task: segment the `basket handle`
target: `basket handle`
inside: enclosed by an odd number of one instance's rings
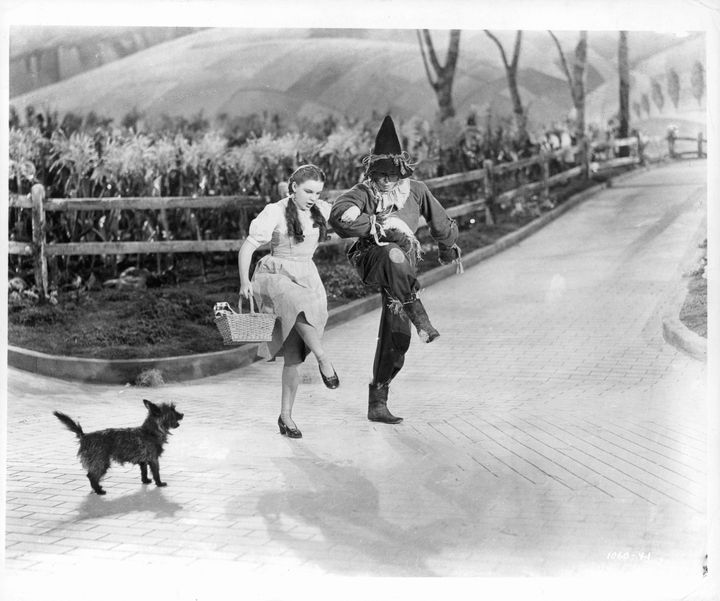
[[[254,298],[252,294],[250,294],[249,297],[250,313],[256,313],[254,302]],[[240,295],[238,301],[238,313],[242,314],[243,312],[243,300],[244,296]]]

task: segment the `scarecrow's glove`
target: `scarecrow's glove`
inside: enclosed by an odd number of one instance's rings
[[[446,248],[438,247],[438,260],[441,265],[453,263],[457,265],[456,273],[460,274],[464,272],[464,269],[462,265],[462,253],[460,248],[456,243],[452,247]]]
[[[356,206],[352,206],[345,211],[341,216],[340,221],[344,223],[352,223],[360,216],[361,212],[360,208]]]

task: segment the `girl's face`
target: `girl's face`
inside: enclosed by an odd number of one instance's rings
[[[299,210],[308,211],[318,200],[324,186],[324,182],[317,180],[310,179],[300,183],[293,183],[294,189],[294,201]]]

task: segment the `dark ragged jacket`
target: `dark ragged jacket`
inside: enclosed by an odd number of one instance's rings
[[[408,225],[412,232],[416,232],[419,226],[420,215],[427,221],[431,235],[441,250],[451,248],[458,238],[458,230],[455,221],[448,216],[445,210],[423,182],[410,179],[410,193],[403,207],[393,212],[393,216],[400,218]],[[375,214],[378,201],[366,183],[360,183],[339,196],[332,205],[329,222],[336,233],[343,238],[356,237],[361,238],[371,235],[371,216]],[[341,222],[341,217],[351,206],[357,206],[361,211],[360,216],[350,223]]]

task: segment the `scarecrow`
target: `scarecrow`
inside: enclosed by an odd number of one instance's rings
[[[338,236],[358,238],[347,251],[348,258],[365,285],[381,288],[382,310],[372,380],[369,386],[368,420],[392,424],[401,422],[402,418],[394,416],[387,407],[389,385],[402,368],[410,342],[412,323],[423,341],[430,344],[440,333],[434,328],[418,295],[420,287],[416,273],[417,262],[421,259],[421,246],[416,236],[421,216],[425,219],[432,237],[438,245],[440,264],[457,263],[459,273],[462,269],[460,248],[456,244],[458,227],[424,183],[410,178],[414,170],[408,153],[403,151],[391,116],[386,116],[377,134],[372,152],[363,159],[365,170],[362,181],[338,197],[333,204],[329,221]]]

